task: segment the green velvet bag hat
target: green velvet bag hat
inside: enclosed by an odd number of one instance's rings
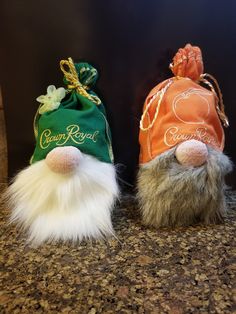
[[[60,146],[72,146],[76,147],[83,153],[91,155],[104,162],[113,163],[113,155],[111,143],[111,135],[109,125],[107,121],[105,109],[100,99],[92,90],[98,77],[97,70],[87,63],[74,63],[70,57],[68,60],[61,60],[60,65],[61,69],[64,74],[64,82],[67,86],[67,90],[60,88],[56,89],[53,85],[49,86],[47,90],[47,95],[42,95],[36,99],[41,103],[36,114],[34,121],[34,130],[36,141],[36,145],[35,150],[31,159],[31,163],[44,159],[51,150]]]

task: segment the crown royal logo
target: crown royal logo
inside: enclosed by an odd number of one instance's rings
[[[66,127],[66,133],[61,133],[54,135],[50,129],[46,129],[41,133],[39,144],[42,149],[47,149],[50,145],[52,143],[56,143],[53,145],[60,146],[64,146],[67,142],[72,142],[78,145],[82,145],[86,140],[89,140],[95,143],[97,142],[97,137],[99,133],[99,131],[95,131],[94,133],[81,132],[80,127],[81,126],[77,125],[73,124]]]
[[[165,132],[164,137],[164,144],[170,147],[174,146],[183,141],[195,139],[211,145],[216,148],[220,146],[220,145],[216,138],[209,134],[208,129],[205,127],[201,127],[191,130],[191,132],[186,132],[179,127],[177,126],[173,126],[168,128]]]

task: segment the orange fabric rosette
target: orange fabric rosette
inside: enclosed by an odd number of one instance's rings
[[[188,43],[184,48],[180,48],[176,54],[173,59],[173,61],[170,65],[170,68],[175,76],[183,77],[187,77],[193,80],[194,81],[198,81],[200,77],[203,72],[204,66],[203,68],[202,54],[200,48],[196,46],[192,46]]]
[[[140,163],[146,163],[180,143],[187,140],[194,139],[198,140],[214,148],[222,151],[224,147],[224,131],[222,127],[220,118],[227,127],[228,121],[225,115],[222,96],[220,92],[217,81],[211,76],[207,74],[203,74],[203,68],[202,57],[200,48],[187,44],[183,49],[179,49],[170,67],[176,76],[162,82],[152,89],[146,99],[143,109],[143,114],[140,123],[140,131],[139,135],[140,149]],[[211,77],[218,88],[219,98],[213,86],[205,77]],[[199,84],[201,82],[207,85],[208,89]]]

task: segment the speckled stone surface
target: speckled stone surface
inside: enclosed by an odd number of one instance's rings
[[[7,210],[1,209],[0,236],[0,263],[1,267],[0,286],[0,313],[86,313],[90,314],[101,313],[170,313],[174,314],[191,313],[236,313],[235,301],[236,283],[235,279],[236,261],[235,241],[236,219],[236,211],[232,210],[224,225],[198,226],[171,230],[165,229],[161,230],[147,229],[141,225],[137,209],[130,202],[115,211],[113,219],[118,239],[112,239],[103,243],[93,243],[76,245],[62,244],[44,245],[36,249],[25,246],[25,239],[15,227],[7,224]]]

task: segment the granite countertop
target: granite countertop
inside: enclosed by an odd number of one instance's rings
[[[236,313],[236,283],[235,279],[236,261],[235,247],[236,211],[232,210],[224,224],[208,226],[197,226],[172,230],[164,229],[160,230],[148,229],[141,225],[138,212],[134,204],[130,200],[115,210],[113,220],[118,239],[113,238],[105,242],[83,244],[46,244],[36,249],[25,245],[25,239],[13,225],[8,225],[7,220],[8,213],[5,209],[1,209],[0,234],[0,258],[1,268],[0,284],[1,288],[0,297],[0,313],[77,313],[81,314],[110,313],[169,313],[174,314],[191,313]]]

